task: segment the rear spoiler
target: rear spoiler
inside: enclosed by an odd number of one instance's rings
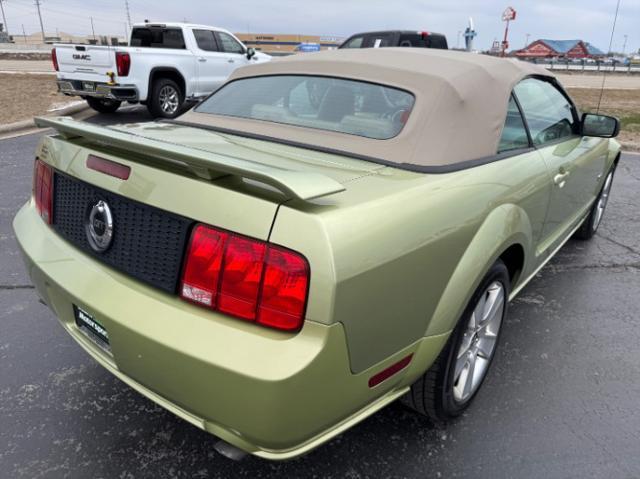
[[[130,149],[161,161],[182,163],[199,177],[209,180],[216,178],[221,173],[254,180],[272,186],[286,194],[302,200],[309,200],[344,191],[346,187],[333,179],[321,174],[295,171],[274,167],[244,159],[214,153],[194,148],[157,140],[111,128],[77,121],[67,117],[48,118],[38,117],[34,119],[36,126],[54,128],[66,139],[82,137],[125,150]]]

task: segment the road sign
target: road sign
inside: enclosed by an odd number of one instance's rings
[[[516,16],[516,11],[511,7],[507,7],[503,13],[502,16],[502,20],[507,22],[510,21],[515,20]]]

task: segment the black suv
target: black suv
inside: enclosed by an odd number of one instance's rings
[[[410,31],[394,30],[390,31],[367,32],[354,35],[348,38],[345,42],[340,45],[339,49],[350,48],[368,48],[391,47],[410,47],[425,48],[448,49],[446,37],[442,34],[423,31],[424,32]]]

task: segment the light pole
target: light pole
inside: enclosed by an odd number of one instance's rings
[[[35,0],[36,8],[37,6],[37,11],[41,28],[42,40],[44,44],[46,40],[45,37],[45,33],[41,14],[40,5],[40,1],[42,0]]]
[[[622,55],[624,56],[626,49],[627,41],[628,37],[629,36],[625,34],[624,37],[624,41],[622,49]]]
[[[457,39],[456,48],[460,48],[460,40],[462,32],[462,31],[459,30],[457,33]]]
[[[529,42],[530,34],[528,33],[526,34],[525,47],[528,46]]]
[[[131,25],[132,27],[131,20],[129,4],[128,0],[125,0],[125,6],[127,21],[128,29],[131,30]]]
[[[5,32],[6,30],[7,35],[9,35],[9,30],[7,25],[6,18],[4,10],[3,1],[5,0],[0,0],[0,9],[2,12],[3,21]]]

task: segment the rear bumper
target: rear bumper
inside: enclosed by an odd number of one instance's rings
[[[31,202],[20,210],[14,221],[14,228],[31,279],[41,297],[54,312],[67,332],[95,359],[112,373],[139,392],[180,417],[246,451],[270,459],[287,459],[304,453],[345,430],[403,394],[411,382],[432,362],[446,340],[446,335],[422,339],[368,370],[356,375],[351,373],[343,327],[340,323],[329,326],[307,321],[301,332],[295,335],[276,332],[198,308],[171,296],[140,284],[84,255],[60,238],[38,217]],[[95,316],[109,332],[112,355],[99,347],[74,324],[73,303]],[[405,370],[374,388],[368,388],[368,378],[411,352],[415,355],[412,363]]]
[[[94,85],[95,90],[87,90],[83,88],[83,84],[88,82],[83,82],[79,80],[57,80],[58,91],[66,95],[101,98],[113,100],[137,102],[140,98],[139,92],[137,86],[133,85],[112,85],[105,83],[89,82]]]

